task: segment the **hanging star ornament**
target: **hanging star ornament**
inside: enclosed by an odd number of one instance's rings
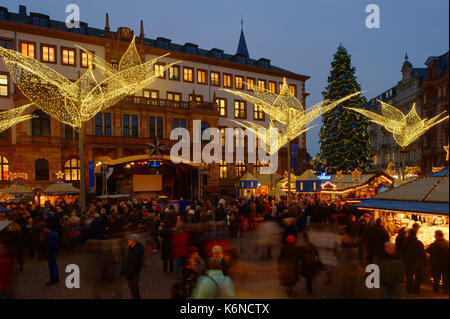
[[[160,156],[162,155],[162,151],[166,150],[167,146],[166,144],[161,143],[158,139],[154,139],[151,143],[146,143],[146,145],[149,149],[150,150],[149,155],[152,156]]]
[[[65,174],[60,171],[58,171],[58,172],[54,174],[57,176],[57,180],[62,180],[64,175]]]
[[[403,112],[393,106],[378,100],[382,106],[382,115],[362,109],[347,108],[362,114],[370,119],[371,121],[380,125],[393,134],[394,140],[403,148],[405,148],[412,143],[432,127],[445,120],[448,119],[448,115],[443,118],[445,111],[430,119],[421,119],[417,113],[414,102],[409,113],[404,116]]]
[[[154,69],[154,64],[164,56],[158,57],[147,62],[142,63],[133,38],[128,48],[121,58],[117,69],[91,52],[88,53],[92,63],[88,69],[77,81],[73,82],[48,66],[18,52],[0,47],[0,55],[7,67],[14,82],[23,94],[31,101],[33,105],[61,122],[78,129],[99,112],[115,104],[136,91],[146,86],[156,79],[158,75]],[[93,72],[92,66],[96,66],[104,76],[98,80]],[[164,71],[177,62],[164,65]]]
[[[336,172],[336,176],[340,182],[341,178],[342,180],[343,174],[342,170]]]
[[[28,104],[23,106],[11,109],[0,113],[0,132],[6,131],[6,130],[15,125],[23,121],[33,118],[34,116],[30,114],[27,114],[32,104]]]
[[[291,141],[314,126],[307,126],[317,118],[335,107],[342,102],[362,93],[360,92],[354,93],[336,101],[325,100],[320,102],[306,110],[300,101],[290,91],[285,77],[279,95],[263,88],[253,86],[254,96],[246,93],[227,89],[220,89],[238,96],[253,104],[256,110],[261,110],[270,116],[270,120],[269,129],[263,126],[249,121],[243,120],[240,121],[230,120],[252,131],[266,146],[267,152],[271,155],[275,153],[287,143]]]
[[[355,171],[351,172],[353,181],[359,181],[360,179],[361,171],[357,170],[359,169],[355,169],[353,170]]]

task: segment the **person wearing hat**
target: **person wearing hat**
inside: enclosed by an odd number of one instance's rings
[[[278,261],[277,268],[279,275],[279,281],[282,286],[286,287],[286,291],[289,296],[292,292],[292,289],[299,279],[299,273],[300,249],[295,245],[296,237],[291,234],[286,237],[285,242],[282,246],[279,259]]]
[[[143,265],[143,255],[145,251],[144,247],[140,242],[139,235],[133,234],[128,238],[129,252],[127,258],[124,264],[122,269],[121,274],[126,277],[131,294],[133,299],[141,299],[139,288],[140,272]]]
[[[45,239],[44,250],[48,260],[48,266],[50,275],[50,279],[46,285],[48,286],[53,285],[59,282],[59,273],[56,259],[59,252],[59,238],[58,234],[55,229],[55,225],[51,223],[47,223],[44,230],[47,234]]]

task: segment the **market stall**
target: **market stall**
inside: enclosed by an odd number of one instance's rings
[[[392,190],[381,193],[368,200],[363,200],[359,203],[353,204],[358,210],[373,211],[375,218],[381,218],[393,229],[397,230],[403,227],[411,228],[414,223],[418,223],[421,225],[418,237],[426,246],[434,241],[434,232],[439,229],[443,231],[445,239],[449,240],[449,184],[448,169],[444,172],[440,172],[412,181]],[[395,241],[395,234],[391,239]]]
[[[296,184],[296,191],[299,193],[316,193],[321,191],[321,185],[322,181],[316,176],[312,170],[306,170],[305,172],[300,175],[297,179]]]
[[[238,186],[239,197],[255,195],[256,191],[258,187],[258,181],[256,177],[249,172],[247,172],[239,181],[239,188]]]
[[[67,204],[71,204],[78,198],[79,194],[79,190],[70,183],[65,183],[62,179],[58,179],[56,182],[50,185],[42,191],[40,198],[40,205],[44,205],[45,202],[49,201],[53,206],[58,199],[63,199]]]
[[[27,202],[33,199],[34,193],[32,189],[22,181],[17,180],[6,187],[0,190],[1,196],[0,195],[1,200],[0,202],[4,204],[18,204],[22,203]]]

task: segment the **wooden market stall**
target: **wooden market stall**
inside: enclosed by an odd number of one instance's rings
[[[79,196],[79,189],[75,188],[71,183],[65,183],[62,179],[58,179],[56,182],[50,185],[42,191],[40,198],[40,205],[44,205],[45,202],[49,201],[53,206],[57,200],[63,198],[67,204],[73,203]]]
[[[258,181],[256,177],[252,174],[248,172],[239,180],[238,193],[239,197],[250,196],[255,195],[256,191],[258,187]]]

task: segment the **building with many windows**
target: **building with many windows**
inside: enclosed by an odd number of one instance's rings
[[[201,131],[209,127],[217,127],[224,133],[227,127],[240,127],[229,120],[244,119],[268,126],[270,120],[259,108],[219,89],[228,88],[250,92],[253,86],[264,87],[277,94],[285,76],[291,91],[304,105],[306,100],[305,82],[309,77],[291,72],[274,66],[266,58],[250,59],[242,27],[237,53],[232,55],[216,48],[205,50],[192,43],[176,44],[169,39],[161,37],[150,38],[145,36],[142,20],[139,33],[136,37],[137,48],[143,62],[170,53],[155,65],[155,71],[160,75],[151,85],[102,112],[87,123],[85,131],[86,150],[84,160],[86,167],[91,167],[85,181],[102,193],[101,168],[103,163],[115,163],[114,176],[108,186],[111,191],[123,192],[133,190],[133,175],[162,175],[161,190],[175,196],[193,197],[196,183],[201,182],[204,191],[215,193],[222,191],[234,194],[236,182],[247,170],[258,172],[261,163],[214,163],[201,168],[167,161],[159,163],[158,167],[149,167],[147,144],[156,138],[170,147],[177,142],[169,139],[173,128],[186,128],[192,134],[194,120],[201,120]],[[81,22],[80,28],[68,29],[64,22],[51,20],[49,16],[39,13],[27,13],[25,6],[20,6],[19,13],[9,12],[7,8],[0,7],[0,46],[16,50],[47,65],[74,81],[91,66],[90,56],[76,46],[81,46],[116,66],[134,35],[134,31],[126,27],[120,27],[115,31],[110,30],[108,13],[104,29],[90,28],[87,23]],[[70,127],[57,121],[43,111],[37,109],[32,112],[37,117],[19,124],[0,135],[0,153],[1,183],[6,183],[10,172],[25,173],[30,184],[43,186],[55,181],[57,171],[63,171],[65,180],[78,184],[79,178],[78,133]],[[13,84],[4,63],[0,61],[0,111],[30,103]],[[306,155],[306,141],[304,133],[297,141],[299,152],[298,161],[302,161]],[[278,171],[283,172],[287,168],[286,156],[280,154]],[[182,61],[164,72],[161,66],[175,61]],[[238,136],[235,143],[247,144],[246,136]]]

